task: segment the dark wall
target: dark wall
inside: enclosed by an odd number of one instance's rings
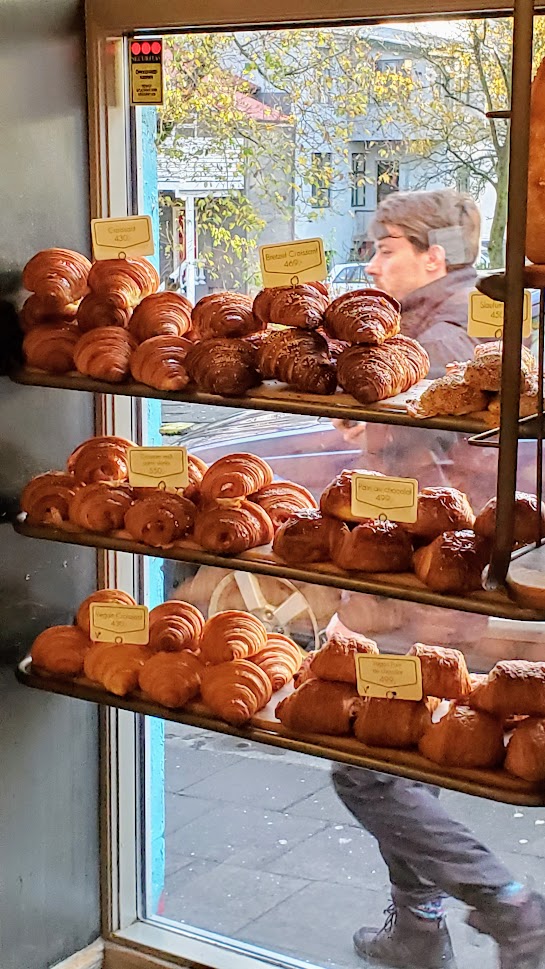
[[[72,621],[74,607],[95,585],[95,557],[92,551],[17,537],[8,524],[0,524],[0,966],[4,969],[45,969],[90,942],[99,934],[98,875],[98,759],[96,707],[83,703],[28,690],[16,683],[10,664],[24,655],[34,636],[48,624]],[[12,303],[16,302],[21,267],[38,249],[57,245],[89,252],[89,228],[85,77],[82,4],[68,0],[0,0],[0,213],[0,340],[6,345]],[[12,504],[26,479],[43,470],[62,467],[70,450],[92,432],[92,399],[87,395],[36,388],[19,387],[4,376],[0,380],[0,500],[4,509]]]

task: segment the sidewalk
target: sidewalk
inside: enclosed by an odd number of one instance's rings
[[[363,964],[352,951],[352,932],[362,924],[381,926],[388,899],[387,872],[373,837],[359,827],[335,795],[329,779],[329,762],[186,726],[166,722],[166,862],[165,917],[236,938],[323,967],[362,969]],[[496,850],[518,879],[545,892],[545,809],[519,808],[445,791],[441,796],[450,813],[472,828],[487,845]],[[493,943],[466,927],[462,903],[449,902],[449,922],[459,969],[497,969]]]

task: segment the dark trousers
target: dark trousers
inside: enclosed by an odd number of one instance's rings
[[[495,898],[500,890],[513,881],[511,873],[466,827],[449,816],[438,801],[440,789],[407,779],[335,763],[332,772],[333,782],[338,795],[351,813],[377,840],[381,854],[389,870],[393,899],[399,906],[414,906],[449,895],[479,909]]]

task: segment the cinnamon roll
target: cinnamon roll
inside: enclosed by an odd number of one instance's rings
[[[27,523],[31,525],[47,524],[62,528],[69,520],[69,509],[78,487],[78,482],[72,474],[60,472],[48,472],[37,476],[30,481],[23,490],[20,501],[22,511],[27,515]]]
[[[250,342],[240,339],[227,339],[219,338],[206,340],[194,345],[186,356],[185,363],[188,374],[201,392],[226,396],[238,396],[261,383],[261,378],[258,370],[256,349]]]
[[[381,290],[369,288],[349,292],[335,299],[325,311],[325,329],[332,337],[353,344],[367,344],[378,345],[399,333],[401,317],[401,307],[398,301]]]
[[[331,394],[335,392],[337,385],[336,369],[329,352],[327,341],[317,333],[291,329],[268,333],[258,349],[257,361],[260,372],[265,379],[276,379],[287,384],[302,393]]]
[[[82,298],[87,291],[89,274],[91,267],[90,261],[80,253],[60,248],[50,248],[37,253],[28,261],[23,270],[22,281],[24,287],[42,298],[52,310],[57,310]]]
[[[125,380],[129,376],[131,355],[138,345],[126,330],[113,326],[102,326],[91,330],[80,337],[75,347],[74,354],[75,366],[80,373],[106,382],[119,383]]]
[[[154,491],[145,497],[137,499],[128,510],[125,517],[125,527],[134,540],[158,548],[171,547],[175,541],[188,535],[193,527],[196,509],[192,502],[178,494],[164,491]]]
[[[76,626],[61,626],[47,628],[37,636],[31,648],[32,667],[45,672],[63,677],[69,677],[78,676],[83,670],[85,656],[91,645],[90,641],[83,631]]]
[[[153,265],[143,257],[128,257],[126,258],[101,260],[94,263],[89,273],[88,280],[88,286],[93,293],[107,296],[115,292],[125,299],[128,305],[134,307],[144,298],[157,290],[159,283],[159,277]]]
[[[192,604],[181,600],[168,600],[152,609],[149,615],[149,628],[150,632],[149,647],[154,652],[179,652],[183,650],[195,652],[199,650],[200,637],[204,626],[204,618],[201,612]]]
[[[258,490],[250,499],[260,505],[270,517],[275,531],[285,522],[293,517],[294,513],[306,509],[317,509],[317,503],[311,493],[301,485],[287,481],[282,481],[269,484]]]
[[[267,632],[265,626],[258,618],[247,612],[236,610],[228,610],[211,616],[205,623],[200,642],[201,658],[204,663],[214,665],[226,662],[251,657],[267,646]]]
[[[76,625],[88,636],[90,636],[90,608],[93,603],[108,605],[109,604],[133,606],[137,605],[135,599],[130,595],[119,589],[107,589],[98,590],[89,595],[79,606],[76,616]]]
[[[326,287],[320,283],[309,283],[288,287],[279,287],[267,288],[258,293],[253,303],[253,314],[265,325],[273,323],[310,330],[320,326],[323,322],[324,314],[329,302]]]
[[[133,378],[137,381],[159,390],[166,391],[178,391],[186,387],[189,382],[189,376],[185,368],[185,358],[191,346],[190,342],[182,337],[167,335],[159,335],[146,340],[135,349],[130,359],[130,368]]]
[[[208,468],[201,482],[201,494],[208,499],[231,499],[242,498],[253,494],[273,482],[273,470],[264,460],[257,456],[249,453],[234,453],[219,459]]]
[[[243,294],[230,292],[223,292],[209,294],[200,299],[192,310],[192,327],[197,340],[207,340],[212,338],[241,337],[257,332],[265,328],[265,324],[254,316],[252,309],[253,304],[251,298]]]
[[[34,327],[27,332],[23,341],[23,352],[27,365],[49,373],[60,374],[69,372],[75,369],[75,352],[79,339],[79,332],[76,326],[69,323],[45,324]]]
[[[113,292],[108,294],[90,293],[83,298],[77,310],[77,323],[82,333],[102,327],[111,326],[120,327],[126,329],[131,318],[132,308],[122,294]]]
[[[125,515],[134,499],[133,491],[125,484],[118,485],[103,481],[84,486],[77,490],[69,505],[69,516],[71,523],[84,530],[100,534],[107,534],[123,528]]]
[[[243,499],[237,506],[228,506],[207,504],[197,512],[194,533],[195,541],[204,549],[219,555],[236,555],[253,548],[268,544],[273,539],[273,525],[268,515],[259,505]]]
[[[73,474],[77,482],[87,485],[98,481],[126,481],[128,477],[128,460],[127,449],[135,446],[133,442],[127,439],[112,435],[93,437],[79,445],[70,455],[67,461],[67,469],[69,473]]]
[[[175,653],[163,652],[157,653],[145,662],[139,673],[138,683],[141,690],[151,700],[171,709],[181,709],[199,692],[201,678],[204,672],[204,667],[193,653],[185,651]]]
[[[192,305],[188,299],[183,295],[167,291],[153,293],[143,299],[135,309],[131,319],[129,328],[132,335],[139,344],[157,336],[169,336],[182,337],[190,330]]]
[[[326,562],[331,561],[331,545],[339,536],[342,532],[343,527],[340,521],[322,515],[320,511],[313,509],[296,512],[292,517],[279,527],[275,535],[273,546],[274,553],[286,563],[295,565],[303,563]]]

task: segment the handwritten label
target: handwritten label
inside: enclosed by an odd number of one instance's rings
[[[496,301],[481,293],[477,290],[472,290],[469,295],[468,326],[468,336],[483,338],[501,338],[503,334],[504,318],[504,303]],[[532,304],[530,291],[525,290],[523,304],[523,337],[530,337],[532,324]]]
[[[163,60],[163,44],[161,39],[156,37],[148,40],[134,39],[130,42],[130,104],[135,105],[162,105],[164,101]]]
[[[186,447],[133,447],[127,449],[128,461],[129,485],[136,487],[153,487],[165,490],[172,490],[188,486],[188,464]]]
[[[354,516],[360,518],[377,518],[399,522],[412,523],[417,520],[418,481],[416,479],[384,476],[373,476],[356,472],[352,475],[351,484],[351,511]]]
[[[147,607],[115,604],[90,603],[90,637],[92,641],[109,643],[146,645],[149,641],[149,612]]]
[[[127,218],[95,219],[91,221],[91,231],[94,256],[96,260],[117,258],[121,256],[145,256],[154,254],[154,246],[151,220],[150,216],[137,216]]]
[[[260,263],[263,282],[264,287],[296,285],[300,283],[326,279],[327,275],[327,269],[323,243],[321,239],[317,238],[291,242],[259,246]]]
[[[420,657],[410,656],[355,654],[358,693],[363,696],[381,698],[412,700],[421,700],[423,695]]]

